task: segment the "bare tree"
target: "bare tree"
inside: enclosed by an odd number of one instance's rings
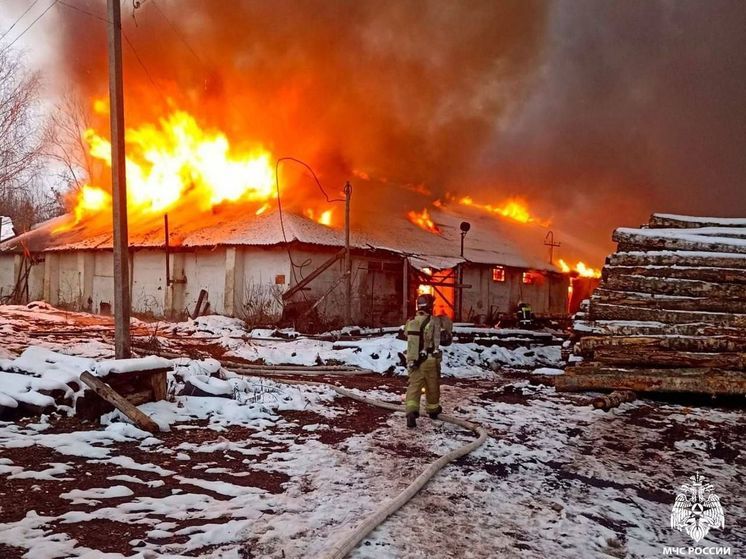
[[[19,54],[7,48],[0,48],[0,214],[9,216],[13,219],[17,232],[26,230],[35,222],[48,217],[55,203],[41,190],[40,177],[43,169],[42,136],[40,129],[40,120],[35,113],[38,107],[40,80],[38,73],[28,73]]]
[[[44,136],[45,154],[51,162],[57,163],[61,168],[57,173],[57,181],[56,190],[62,194],[74,193],[92,176],[95,163],[90,154],[84,138],[85,131],[91,127],[91,116],[86,104],[78,95],[71,93],[64,96],[52,112]]]

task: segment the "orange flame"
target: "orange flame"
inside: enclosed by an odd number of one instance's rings
[[[434,223],[427,209],[425,207],[421,212],[409,211],[407,214],[408,219],[413,223],[426,231],[436,234],[440,234],[440,230]]]
[[[126,160],[128,207],[130,213],[137,215],[156,215],[164,213],[178,204],[187,205],[201,211],[209,210],[222,203],[240,201],[266,203],[274,194],[274,172],[269,152],[260,147],[241,152],[232,149],[229,140],[222,132],[203,130],[191,115],[182,111],[176,111],[159,121],[157,125],[148,124],[126,130],[127,156]],[[75,223],[110,206],[110,197],[106,191],[93,185],[85,185],[78,194],[74,213]],[[90,128],[84,134],[91,156],[111,166],[111,143]]]
[[[546,227],[551,226],[551,221],[539,218],[531,214],[526,201],[519,197],[513,197],[506,200],[500,205],[496,206],[494,205],[477,203],[469,196],[465,196],[458,200],[460,204],[467,206],[471,206],[523,223],[534,223]]]
[[[331,227],[333,223],[333,217],[334,213],[333,209],[329,209],[324,211],[317,214],[315,210],[311,208],[304,209],[304,215],[310,219],[318,223],[326,226]]]
[[[570,273],[575,272],[579,277],[596,278],[601,278],[601,270],[590,267],[581,261],[578,261],[574,268],[567,264],[563,259],[559,259],[558,263],[563,273]]]

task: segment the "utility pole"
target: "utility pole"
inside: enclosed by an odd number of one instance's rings
[[[346,278],[345,289],[345,321],[348,326],[352,325],[352,268],[350,246],[350,207],[352,187],[348,180],[344,186],[345,202],[345,257],[344,266]]]
[[[555,247],[561,247],[561,242],[555,242],[554,238],[554,234],[551,230],[545,235],[544,245],[549,247],[549,264],[552,265],[553,263],[553,251]]]
[[[125,164],[124,121],[121,33],[121,13],[119,0],[107,0],[108,28],[108,46],[109,80],[112,177],[113,237],[114,310],[115,330],[115,358],[122,359],[131,357],[130,320],[131,308],[129,286],[129,266],[126,177]]]

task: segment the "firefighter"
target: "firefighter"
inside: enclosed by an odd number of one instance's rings
[[[416,427],[416,419],[419,415],[421,393],[424,386],[427,403],[426,410],[431,419],[437,419],[442,410],[440,403],[440,371],[441,353],[440,349],[443,326],[447,329],[446,337],[451,334],[447,327],[450,321],[442,322],[441,317],[433,316],[434,297],[429,294],[424,294],[417,297],[417,311],[415,317],[407,322],[405,329],[407,337],[407,350],[406,354],[409,377],[408,388],[405,401],[407,425],[410,429]]]
[[[532,309],[530,305],[524,302],[519,302],[516,312],[516,316],[519,327],[530,329],[533,325],[534,321],[534,315]]]

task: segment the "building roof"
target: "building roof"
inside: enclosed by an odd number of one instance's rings
[[[430,215],[440,231],[436,234],[426,231],[410,222],[406,217],[371,211],[357,211],[353,217],[351,247],[365,250],[384,250],[410,256],[412,265],[419,268],[447,269],[460,262],[461,221],[469,221],[471,228],[464,240],[464,260],[477,263],[556,271],[556,267],[547,263],[547,253],[543,241],[547,229],[533,224],[522,224],[472,208],[432,208]],[[274,246],[290,243],[331,247],[344,247],[344,233],[342,229],[328,227],[302,216],[288,212],[271,211],[258,216],[251,214],[224,216],[215,223],[195,228],[194,219],[182,224],[172,217],[170,221],[170,244],[174,247],[192,248],[222,246]],[[112,248],[112,233],[90,234],[86,228],[79,227],[55,233],[64,222],[60,217],[47,222],[28,232],[0,245],[0,252],[19,251],[23,245],[32,252],[55,251],[103,250]],[[138,248],[155,248],[164,246],[163,223],[154,223],[147,227],[138,226],[129,236],[130,246]]]

